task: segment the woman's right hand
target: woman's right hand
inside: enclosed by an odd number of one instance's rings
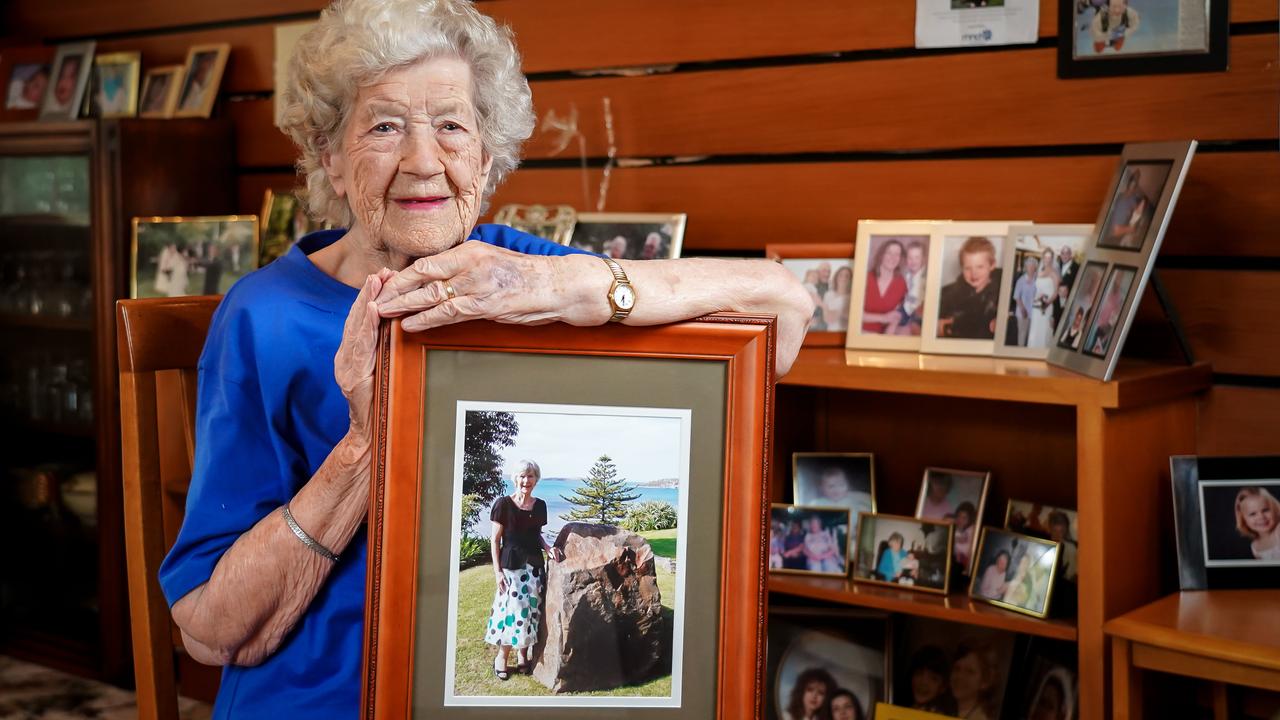
[[[505,577],[501,570],[495,569],[494,575],[496,586],[499,592],[505,592],[506,589],[505,584]]]
[[[377,274],[368,276],[349,312],[344,328],[342,340],[334,360],[335,380],[349,404],[350,426],[347,438],[366,451],[372,444],[372,409],[374,393],[374,374],[380,317],[374,300],[386,280],[395,275],[391,270],[384,269]]]

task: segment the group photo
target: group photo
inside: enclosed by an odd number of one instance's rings
[[[830,331],[844,332],[848,329],[853,272],[851,259],[829,258],[808,259],[794,258],[782,258],[780,263],[801,280],[815,308],[809,327],[809,332]]]
[[[446,705],[610,706],[625,696],[629,705],[678,706],[683,618],[683,579],[681,575],[688,496],[690,411],[636,407],[621,408],[521,403],[458,402],[459,434],[456,456],[453,555],[450,577],[449,649],[446,658]]]
[[[1008,297],[1004,337],[999,340],[1006,347],[1047,349],[1067,314],[1067,303],[1081,268],[1081,262],[1088,238],[1080,236],[1017,235],[1013,237],[1013,259],[1009,266],[1015,275]]]
[[[775,504],[771,507],[770,530],[769,567],[770,571],[809,573],[842,577],[847,574],[850,528],[853,521],[848,510],[797,505]]]

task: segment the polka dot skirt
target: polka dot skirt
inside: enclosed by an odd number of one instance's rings
[[[543,579],[541,571],[526,564],[521,570],[502,569],[505,580],[505,590],[496,591],[487,626],[485,640],[488,644],[508,646],[519,650],[536,644],[542,607],[542,593]]]

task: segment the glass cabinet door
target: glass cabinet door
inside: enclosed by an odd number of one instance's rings
[[[96,643],[98,620],[98,582],[97,495],[95,434],[93,248],[90,220],[90,155],[89,154],[0,155],[0,428],[4,433],[6,450],[0,458],[0,540],[7,549],[0,571],[0,632],[7,636],[32,634],[88,644]]]

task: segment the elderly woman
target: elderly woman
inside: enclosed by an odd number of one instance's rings
[[[543,557],[544,550],[555,562],[563,561],[563,551],[548,544],[540,531],[548,522],[547,504],[532,494],[540,478],[540,467],[532,460],[521,460],[512,478],[514,493],[496,498],[491,510],[491,551],[495,581],[495,595],[485,634],[485,642],[498,648],[493,672],[499,680],[508,680],[508,648],[516,650],[516,664],[519,671],[529,673],[532,663],[531,653],[538,636],[545,564]]]
[[[365,594],[366,536],[364,531],[372,454],[371,404],[377,328],[382,318],[401,317],[404,330],[417,331],[477,317],[509,323],[660,324],[727,309],[776,314],[780,318],[777,366],[784,373],[794,359],[813,309],[804,291],[779,264],[763,261],[695,260],[611,261],[505,228],[476,224],[489,195],[517,165],[519,147],[534,129],[531,95],[510,35],[463,0],[349,0],[331,6],[297,45],[285,89],[285,127],[299,148],[311,212],[347,229],[307,235],[282,258],[236,283],[217,309],[199,366],[197,447],[185,522],[159,576],[188,651],[197,661],[225,666],[215,718],[352,717],[358,712]]]

